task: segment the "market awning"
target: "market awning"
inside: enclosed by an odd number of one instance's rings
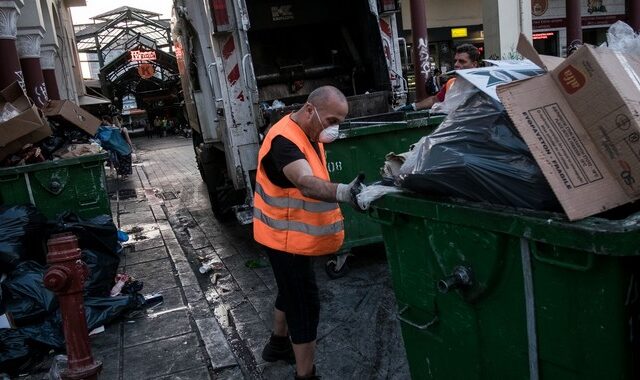
[[[103,104],[109,104],[112,102],[108,99],[104,98],[95,96],[87,95],[83,95],[78,97],[78,101],[80,106],[92,105]]]

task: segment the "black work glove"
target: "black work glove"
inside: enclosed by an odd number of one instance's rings
[[[354,180],[348,184],[339,184],[336,193],[336,199],[340,202],[348,203],[358,211],[364,212],[364,209],[360,207],[357,201],[357,196],[365,187],[363,182],[365,177],[364,173],[360,172]]]

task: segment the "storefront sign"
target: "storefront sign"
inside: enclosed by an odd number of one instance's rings
[[[152,78],[155,73],[155,68],[153,64],[147,63],[143,63],[138,66],[138,72],[141,78],[146,79]]]
[[[555,32],[544,32],[540,33],[533,33],[532,35],[532,39],[535,40],[545,40],[555,35]]]
[[[154,51],[130,50],[131,57],[131,61],[152,61],[156,60],[156,52]]]
[[[454,38],[458,38],[467,37],[468,35],[468,29],[465,27],[461,27],[463,28],[452,28],[451,31],[451,37]]]

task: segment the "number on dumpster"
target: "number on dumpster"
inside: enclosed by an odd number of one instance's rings
[[[333,172],[338,171],[342,171],[342,162],[340,161],[337,161],[333,162],[328,162],[327,165],[328,172],[332,173]]]

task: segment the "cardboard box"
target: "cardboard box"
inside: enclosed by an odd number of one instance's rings
[[[51,130],[47,123],[42,119],[36,106],[32,105],[20,86],[17,81],[0,91],[0,112],[4,109],[5,104],[9,103],[19,111],[18,115],[0,124],[0,160],[10,155],[19,151],[25,144],[38,142],[52,134]]]
[[[584,46],[544,75],[498,87],[498,95],[518,130],[528,145],[570,220],[580,219],[638,199],[640,195],[640,57],[616,52],[609,49]],[[543,58],[538,55],[527,40],[522,35],[517,51],[547,69]]]
[[[95,135],[100,124],[100,120],[91,114],[70,101],[66,100],[52,100],[44,110],[44,114],[48,117],[54,120],[63,120],[83,130],[92,136]]]

